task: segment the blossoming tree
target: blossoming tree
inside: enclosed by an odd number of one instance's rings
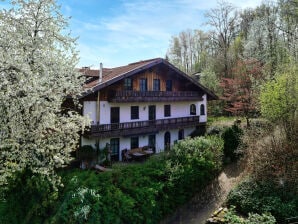
[[[60,179],[56,174],[55,169],[65,166],[71,159],[70,152],[78,146],[79,132],[84,128],[86,121],[78,112],[69,110],[65,112],[62,107],[63,102],[70,96],[77,96],[82,90],[82,80],[74,68],[78,61],[77,53],[75,49],[75,39],[70,37],[67,33],[67,21],[62,15],[54,0],[15,0],[10,2],[12,9],[2,9],[0,13],[0,142],[0,185],[6,185],[8,180],[14,177],[14,174],[28,170],[32,173],[43,175],[57,188]]]

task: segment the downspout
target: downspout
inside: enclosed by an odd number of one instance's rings
[[[97,92],[96,110],[96,117],[97,125],[101,124],[100,123],[100,91]],[[98,137],[96,142],[97,158],[97,164],[99,161],[99,154],[100,146],[99,148],[100,144],[100,138]],[[98,78],[99,85],[102,81],[102,77],[103,71],[102,73],[103,67],[102,63],[100,63],[99,74],[99,80]]]

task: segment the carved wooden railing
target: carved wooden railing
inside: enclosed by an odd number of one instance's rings
[[[136,102],[165,101],[175,101],[196,100],[202,100],[202,96],[199,92],[191,91],[134,91],[125,90],[121,91],[111,91],[108,95],[108,100],[111,102]]]
[[[132,122],[116,123],[109,124],[91,125],[91,134],[95,136],[123,136],[135,134],[144,134],[152,132],[157,132],[160,130],[164,130],[172,128],[181,128],[195,126],[200,124],[199,116],[190,116],[188,117],[184,117],[164,119],[141,121]]]

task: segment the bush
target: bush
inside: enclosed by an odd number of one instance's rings
[[[244,214],[255,213],[266,213],[270,212],[274,216],[278,222],[283,222],[287,218],[297,216],[298,206],[298,196],[293,192],[286,191],[281,187],[277,187],[272,183],[268,182],[264,183],[257,182],[252,179],[247,179],[241,183],[234,189],[229,193],[227,200],[228,205],[234,205],[238,211]]]
[[[15,174],[16,175],[12,182],[10,180],[8,187],[4,189],[0,189],[0,223],[41,223],[42,217],[52,214],[49,209],[54,203],[58,197],[58,192],[53,190],[53,186],[49,180],[40,175],[32,173],[30,170],[26,170]]]
[[[226,213],[224,216],[224,223],[233,224],[256,224],[260,223],[265,224],[272,224],[276,223],[276,221],[274,217],[271,214],[265,213],[261,215],[260,215],[256,213],[249,213],[248,218],[246,219],[237,215],[235,211],[235,207],[232,206]]]
[[[218,137],[187,139],[178,143],[170,152],[153,156],[143,163],[114,166],[112,171],[97,173],[93,170],[81,170],[77,169],[60,171],[64,188],[56,195],[49,194],[50,190],[45,180],[32,178],[28,178],[25,182],[16,183],[12,189],[6,200],[0,200],[0,223],[7,223],[30,223],[158,223],[163,217],[188,200],[211,180],[221,168],[223,141]]]
[[[223,142],[221,138],[213,136],[207,137],[198,137],[178,142],[172,149],[166,162],[166,172],[169,179],[167,185],[170,192],[170,202],[167,204],[182,204],[196,192],[196,189],[200,189],[216,176],[221,169],[222,165],[222,160],[223,152],[222,154]]]
[[[207,135],[221,135],[224,129],[223,127],[216,126],[212,126],[208,128],[206,132]]]
[[[233,125],[232,127],[226,128],[222,134],[222,137],[224,141],[224,147],[223,152],[224,150],[224,155],[226,158],[230,158],[231,160],[235,160],[237,157],[236,151],[238,147],[241,143],[241,138],[243,134],[243,132],[241,128],[236,125]]]

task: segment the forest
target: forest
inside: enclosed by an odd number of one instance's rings
[[[249,8],[242,10],[237,9],[231,4],[227,2],[219,2],[216,8],[209,10],[205,15],[206,23],[202,25],[205,31],[200,29],[181,31],[177,36],[173,36],[170,43],[166,57],[169,61],[186,73],[195,78],[212,90],[221,98],[221,103],[216,102],[211,111],[211,115],[230,115],[243,116],[247,118],[260,115],[260,102],[259,98],[262,85],[275,79],[283,73],[295,73],[298,54],[297,30],[298,22],[297,1],[293,0],[286,1],[282,0],[276,3],[272,2],[264,3],[255,8]]]
[[[236,151],[243,153],[242,161],[249,177],[241,183],[228,196],[227,203],[241,213],[247,214],[251,212],[270,212],[275,216],[275,221],[263,220],[256,223],[285,223],[289,217],[297,217],[297,181],[298,177],[297,168],[298,117],[297,113],[298,101],[298,86],[297,82],[298,72],[297,62],[298,56],[298,2],[294,0],[282,0],[275,2],[266,2],[255,8],[248,8],[240,11],[228,2],[219,2],[216,8],[209,10],[205,15],[207,21],[204,25],[206,29],[189,30],[181,31],[178,36],[173,36],[167,53],[166,58],[182,70],[212,90],[219,96],[220,100],[212,104],[209,113],[214,116],[229,116],[245,118],[246,123],[240,146],[233,152],[227,151],[236,157]],[[227,223],[245,223],[238,217],[234,216],[234,212]]]

